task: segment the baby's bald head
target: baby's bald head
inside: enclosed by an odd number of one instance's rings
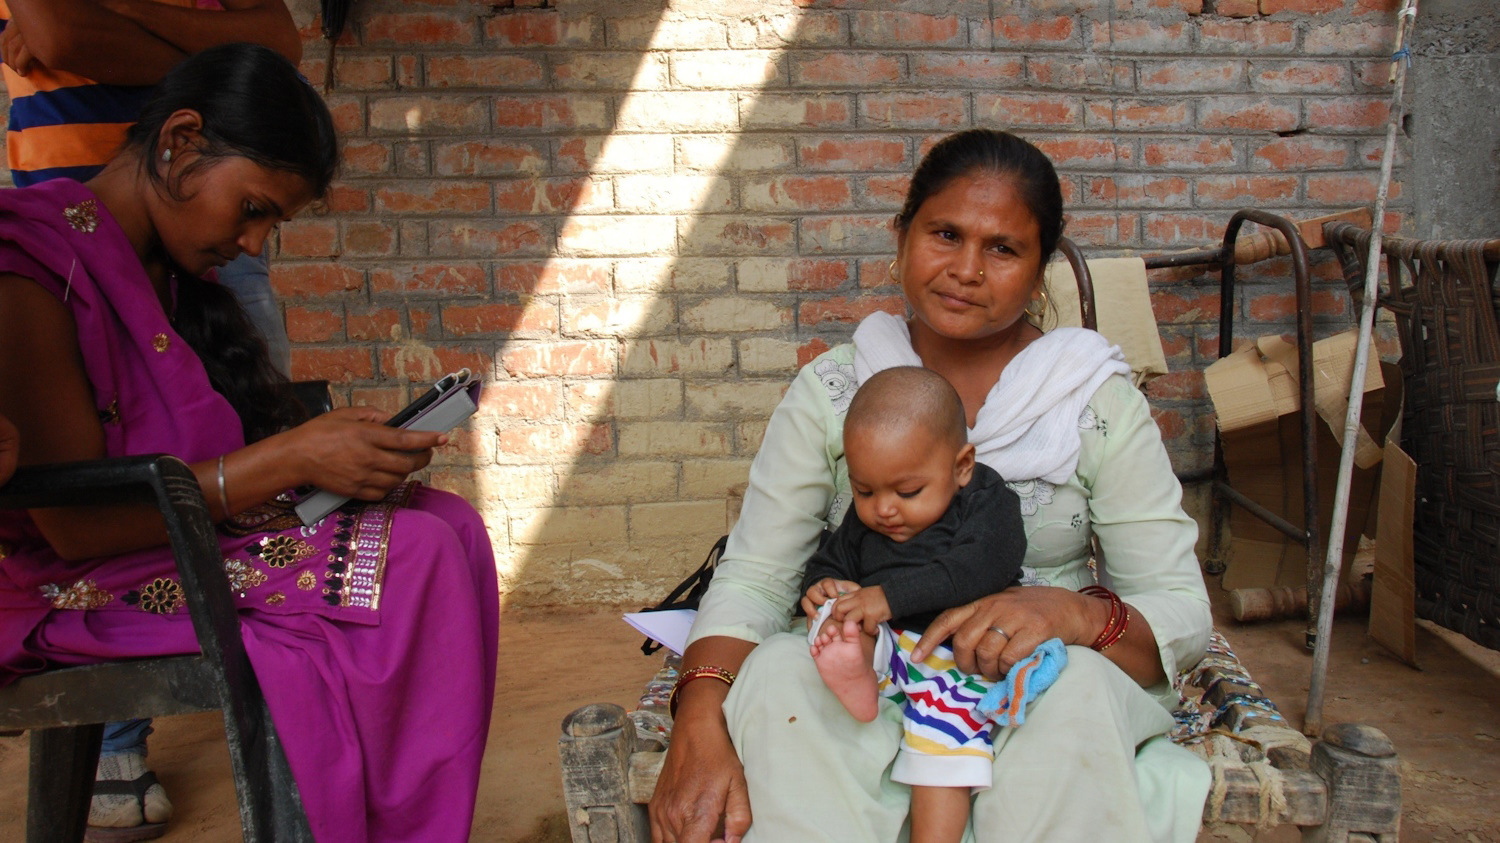
[[[919,434],[935,445],[939,443],[958,451],[967,443],[966,417],[960,396],[946,379],[929,369],[913,366],[883,369],[861,384],[850,404],[845,420],[844,431],[846,443],[865,434],[873,434],[873,439],[889,441],[892,436],[906,439]]]

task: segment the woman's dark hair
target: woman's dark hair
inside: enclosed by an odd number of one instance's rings
[[[181,201],[180,184],[191,172],[230,157],[246,158],[269,170],[299,175],[316,199],[325,196],[338,168],[339,155],[335,128],[327,106],[291,63],[270,49],[252,44],[227,44],[197,53],[176,66],[159,84],[134,125],[127,132],[124,149],[135,153],[149,182],[169,197]],[[305,418],[305,412],[292,396],[285,377],[271,365],[264,341],[230,290],[180,271],[173,325],[202,360],[214,388],[223,395],[240,416],[247,442],[257,441]],[[172,184],[157,167],[156,143],[167,118],[181,109],[193,109],[202,117],[201,142],[195,149],[199,157],[175,171]]]
[[[1003,176],[1009,179],[1039,225],[1042,265],[1050,260],[1064,227],[1062,194],[1056,171],[1047,156],[1031,143],[1010,133],[988,129],[972,129],[949,135],[931,148],[913,174],[904,204],[894,221],[898,231],[905,232],[923,203],[933,195],[946,187],[955,179],[975,171]]]

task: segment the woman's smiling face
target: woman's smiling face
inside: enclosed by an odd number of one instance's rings
[[[915,316],[914,333],[925,328],[946,339],[988,339],[1016,327],[1042,279],[1042,262],[1039,223],[1005,175],[977,170],[959,176],[923,201],[905,231],[898,232],[897,263],[902,290]]]

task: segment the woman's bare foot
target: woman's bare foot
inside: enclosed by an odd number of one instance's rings
[[[877,678],[872,666],[873,640],[868,645],[858,623],[847,619],[841,626],[827,621],[811,645],[811,652],[820,675],[827,686],[855,719],[861,722],[874,721],[878,710]]]

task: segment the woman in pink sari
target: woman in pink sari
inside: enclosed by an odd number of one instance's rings
[[[228,293],[203,276],[243,252],[258,253],[274,226],[326,193],[338,162],[329,110],[289,63],[265,48],[231,45],[199,53],[167,76],[112,163],[86,184],[63,180],[0,193],[0,413],[19,429],[19,463],[30,464],[163,452],[181,457],[196,473],[219,525],[225,572],[240,610],[241,630],[318,841],[467,840],[494,690],[498,616],[496,575],[488,537],[476,512],[459,498],[405,481],[446,437],[387,428],[376,410],[349,407],[297,424],[263,348]],[[136,508],[48,509],[0,515],[0,685],[44,667],[198,651],[160,521]],[[290,510],[286,490],[313,484],[359,500],[305,528]]]

